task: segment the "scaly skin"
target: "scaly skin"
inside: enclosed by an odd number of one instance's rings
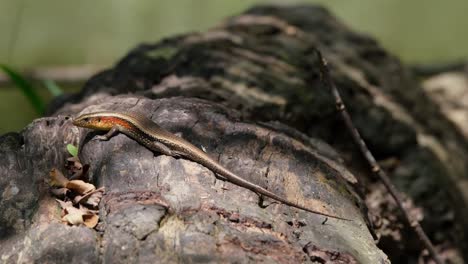
[[[177,157],[183,157],[196,162],[206,167],[227,180],[237,185],[248,189],[254,192],[276,200],[284,204],[291,206],[316,214],[328,217],[344,220],[352,221],[348,219],[316,211],[287,200],[269,191],[238,176],[227,169],[213,159],[207,154],[189,142],[175,135],[164,129],[143,115],[137,113],[108,111],[102,111],[81,115],[73,120],[73,124],[77,126],[97,130],[108,131],[107,135],[97,136],[97,139],[103,140],[107,140],[119,132],[125,134],[151,150],[166,155]]]

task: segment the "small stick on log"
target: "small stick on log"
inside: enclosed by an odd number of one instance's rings
[[[371,168],[373,173],[377,175],[393,198],[402,213],[407,223],[414,231],[419,239],[424,245],[431,255],[434,261],[438,264],[442,264],[444,263],[439,256],[430,240],[417,220],[414,220],[403,206],[403,200],[396,188],[391,182],[388,176],[381,168],[368,148],[357,129],[354,125],[350,116],[346,109],[345,105],[337,88],[330,76],[329,70],[326,62],[323,58],[321,52],[317,50],[317,54],[320,61],[320,73],[322,79],[330,89],[335,99],[336,108],[339,112],[347,128],[350,132],[355,143],[358,146],[361,153],[365,158]]]

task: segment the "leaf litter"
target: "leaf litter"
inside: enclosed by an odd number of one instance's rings
[[[85,180],[89,165],[83,165],[75,155],[74,157],[68,158],[65,166],[67,174],[71,175],[70,180],[65,176],[62,171],[56,168],[52,168],[50,172],[50,178],[49,182],[51,194],[56,197],[56,200],[59,204],[62,210],[61,215],[62,222],[69,225],[78,226],[83,225],[93,229],[96,226],[99,220],[98,207],[99,203],[103,196],[104,191],[104,187],[98,188],[91,183],[85,181]]]

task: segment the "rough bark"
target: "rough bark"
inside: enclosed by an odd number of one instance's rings
[[[49,261],[53,259],[62,262],[250,262],[286,263],[333,261],[343,263],[383,263],[389,261],[379,247],[397,263],[416,261],[419,257],[419,246],[408,231],[402,227],[394,206],[379,184],[369,177],[370,173],[335,113],[333,98],[320,80],[314,49],[320,49],[329,62],[333,77],[357,126],[394,181],[422,210],[413,210],[422,217],[423,225],[442,253],[456,262],[466,247],[464,222],[468,198],[462,190],[466,182],[468,153],[466,140],[417,84],[406,68],[368,37],[352,32],[323,9],[311,6],[278,7],[261,5],[206,32],[189,34],[137,47],[112,68],[92,77],[79,93],[58,98],[50,106],[51,117],[36,120],[19,133],[11,133],[0,137],[2,199],[0,205],[1,257],[6,262]],[[153,153],[122,134],[105,143],[90,140],[95,133],[76,128],[64,116],[100,109],[129,109],[142,112],[161,125],[203,148],[223,164],[240,175],[281,195],[325,211],[352,218],[353,222],[329,220],[279,204],[231,184],[217,180],[211,172],[199,164]],[[96,230],[60,225],[57,206],[48,192],[44,180],[52,167],[63,167],[67,154],[65,144],[81,142],[80,158],[90,166],[90,178],[95,184],[107,187],[101,206],[101,222]],[[366,207],[357,193],[364,193],[375,228],[368,224]],[[377,248],[370,232],[376,232],[381,239]],[[351,184],[356,176],[360,184]]]

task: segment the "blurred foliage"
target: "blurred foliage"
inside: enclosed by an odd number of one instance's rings
[[[29,101],[31,105],[35,110],[38,115],[43,114],[45,109],[45,103],[38,94],[36,88],[19,73],[8,66],[0,64],[0,68],[9,78],[12,82],[23,94]]]
[[[17,69],[22,69],[40,66],[80,64],[111,65],[131,48],[143,42],[154,42],[166,36],[192,31],[201,31],[214,26],[226,17],[235,15],[254,5],[273,2],[258,0],[200,0],[154,1],[148,0],[130,1],[126,0],[76,1],[48,0],[37,1],[29,0],[0,0],[0,30],[2,37],[0,44],[0,61]],[[378,39],[383,46],[407,62],[416,62],[421,63],[450,61],[464,58],[467,52],[468,36],[465,31],[468,25],[468,18],[465,13],[468,7],[468,1],[440,1],[436,0],[416,1],[393,0],[389,1],[362,0],[358,1],[329,0],[276,0],[277,3],[287,4],[300,3],[312,3],[321,4],[329,9],[346,24],[358,31],[369,34]],[[34,117],[32,106],[27,104],[19,91],[6,87],[0,87],[0,134],[10,130],[19,130]],[[45,90],[38,94],[48,94]],[[47,87],[54,89],[48,82]],[[72,88],[64,87],[67,91]]]
[[[16,87],[0,87],[0,136],[4,133],[12,131],[18,131],[22,129],[34,119],[40,116],[35,110],[25,96]],[[37,92],[40,97],[46,102],[50,101],[53,97],[47,89],[41,88],[40,82],[33,82],[33,87],[38,87]],[[76,91],[80,88],[79,84],[72,86],[59,86],[66,92]]]
[[[50,80],[43,80],[43,84],[47,89],[53,97],[58,96],[63,94],[63,92],[61,88],[54,82],[56,81]]]
[[[148,0],[130,1],[126,0],[76,1],[46,0],[39,1],[27,0],[0,0],[0,29],[3,41],[0,41],[0,60],[18,68],[39,65],[86,64],[110,64],[132,47],[142,42],[154,42],[165,36],[191,31],[204,30],[215,25],[225,18],[239,13],[256,4],[267,3],[273,1],[249,0],[194,0],[154,1]],[[288,3],[317,3],[326,6],[345,23],[355,29],[375,36],[386,47],[408,62],[430,62],[455,59],[465,56],[468,37],[465,33],[468,23],[466,12],[468,8],[468,1],[440,1],[436,0],[416,1],[393,0],[389,1],[362,0],[358,1],[329,0],[284,0],[275,2]],[[11,37],[15,38],[12,54],[8,54]],[[2,59],[10,58],[9,62]],[[16,19],[19,14],[22,19]]]

